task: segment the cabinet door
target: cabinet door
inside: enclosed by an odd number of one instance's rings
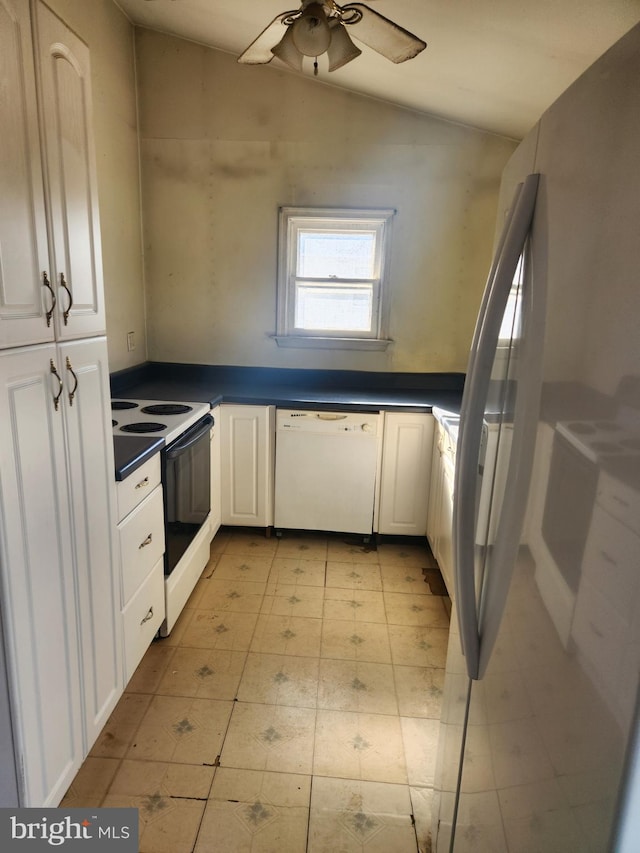
[[[0,125],[4,130],[0,135],[0,283],[0,348],[44,342],[53,339],[53,326],[49,312],[53,305],[53,292],[43,287],[45,271],[49,271],[45,211],[37,119],[36,95],[28,0],[0,0],[0,77],[3,81],[0,102]]]
[[[427,536],[433,553],[437,560],[438,538],[440,523],[440,517],[443,481],[443,468],[441,458],[441,435],[442,427],[436,422],[434,432],[430,478],[429,499],[427,517]]]
[[[21,804],[25,806],[57,806],[82,761],[82,730],[76,606],[65,453],[62,404],[54,408],[54,396],[62,390],[49,365],[62,372],[54,344],[20,350],[0,352],[0,388],[1,392],[0,445],[0,557],[2,580],[3,615],[7,637],[7,654],[19,758],[22,767]]]
[[[380,533],[387,534],[425,536],[430,482],[431,456],[433,440],[434,419],[431,414],[386,413],[385,417],[378,529]]]
[[[72,521],[74,533],[83,678],[86,751],[92,746],[122,692],[122,635],[120,617],[120,593],[118,565],[116,558],[116,502],[107,347],[105,338],[90,339],[60,345],[60,364],[64,371],[64,408],[71,489]]]
[[[451,598],[455,598],[455,593],[453,573],[453,534],[452,530],[453,520],[453,505],[454,469],[447,457],[443,455],[442,476],[442,487],[439,517],[439,529],[436,558],[447,589]]]
[[[233,405],[222,404],[221,409],[221,450],[222,524],[266,527],[273,524],[273,483],[274,407]]]
[[[221,511],[221,431],[220,408],[219,406],[213,409],[211,413],[214,419],[214,425],[211,431],[211,512],[210,519],[211,533],[212,539],[220,527],[222,522]]]
[[[44,142],[50,218],[50,234],[53,242],[55,290],[57,295],[56,318],[56,334],[59,340],[102,334],[105,329],[105,320],[97,187],[93,138],[89,52],[87,46],[76,36],[43,4],[36,3],[37,45],[41,99],[41,123]]]

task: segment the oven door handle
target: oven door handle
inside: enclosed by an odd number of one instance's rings
[[[166,456],[168,460],[173,460],[179,457],[202,438],[206,434],[209,432],[214,422],[212,415],[207,415],[202,419],[193,427],[184,434],[182,438],[177,439],[170,447],[167,451]]]

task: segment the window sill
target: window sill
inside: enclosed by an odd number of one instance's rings
[[[352,338],[342,337],[322,337],[283,335],[273,335],[272,338],[279,347],[298,348],[363,350],[368,351],[385,351],[389,345],[394,342],[390,339]]]

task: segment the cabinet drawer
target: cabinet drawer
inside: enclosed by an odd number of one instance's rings
[[[165,618],[164,578],[162,561],[160,559],[123,611],[123,625],[125,645],[125,675],[128,682]]]
[[[151,494],[131,512],[119,526],[119,532],[123,595],[123,602],[125,605],[164,553],[165,548],[163,516],[163,494],[161,486],[157,486]]]
[[[640,499],[636,491],[619,480],[603,472],[598,480],[597,497],[598,503],[612,515],[636,533],[640,535]]]
[[[118,481],[116,485],[117,489],[118,521],[123,520],[133,508],[148,496],[160,482],[161,478],[160,469],[160,455],[158,452],[124,480]]]
[[[594,508],[583,560],[583,578],[587,578],[617,610],[622,616],[627,624],[632,624],[634,616],[640,597],[640,581],[636,556],[640,548],[640,538],[622,523],[605,511],[597,502]]]
[[[573,618],[572,634],[577,646],[589,661],[600,684],[613,690],[617,682],[622,651],[629,642],[629,629],[620,615],[587,578],[582,577]]]

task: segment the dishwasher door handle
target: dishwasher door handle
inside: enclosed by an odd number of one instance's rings
[[[347,418],[347,414],[325,413],[316,413],[316,417],[321,420],[332,421],[342,420]]]

